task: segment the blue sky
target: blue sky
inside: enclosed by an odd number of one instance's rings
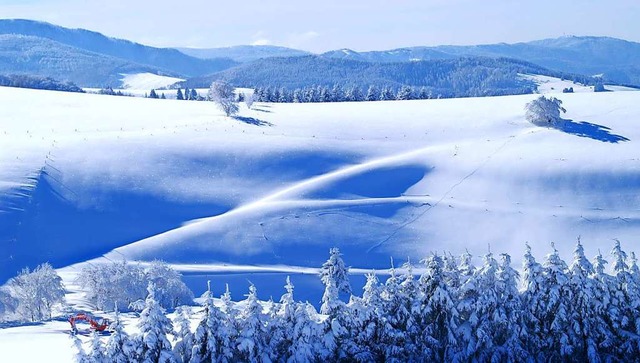
[[[108,35],[156,46],[216,47],[243,44],[269,44],[286,46],[318,52],[342,48],[361,50],[379,50],[418,45],[509,43],[569,35],[606,35],[640,42],[640,1],[636,0],[419,0],[382,1],[378,0],[326,0],[319,2],[280,0],[263,1],[253,0],[226,1],[208,0],[156,0],[152,1],[128,0],[2,0],[0,4],[0,16],[7,18],[22,18],[42,20],[69,27],[78,27],[98,31]]]

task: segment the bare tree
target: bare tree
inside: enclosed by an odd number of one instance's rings
[[[222,81],[214,81],[211,85],[208,92],[208,99],[213,102],[228,116],[235,115],[239,109],[238,105],[235,101],[234,90],[233,86],[226,82]]]
[[[38,266],[35,270],[31,271],[27,268],[22,271],[19,275],[9,280],[8,287],[12,296],[16,299],[17,303],[16,311],[25,319],[33,322],[50,319],[53,306],[63,302],[65,292],[62,280],[57,274],[50,264],[46,263]]]
[[[252,94],[244,94],[244,102],[248,109],[251,109],[253,104],[255,100],[255,96],[252,92]]]
[[[547,98],[544,96],[540,96],[540,97],[526,104],[525,108],[526,112],[526,119],[533,124],[540,126],[556,126],[561,120],[561,112],[567,112],[562,106],[562,101],[554,97]]]

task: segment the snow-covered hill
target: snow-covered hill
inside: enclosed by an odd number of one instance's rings
[[[523,106],[535,95],[441,100],[311,104],[257,104],[253,110],[242,109],[238,118],[225,118],[213,104],[0,88],[0,98],[15,107],[0,108],[0,225],[2,280],[11,277],[19,269],[49,260],[57,268],[101,257],[147,261],[159,258],[178,265],[192,287],[204,286],[202,276],[220,275],[213,282],[231,281],[240,293],[246,290],[246,278],[257,284],[262,297],[279,296],[285,273],[297,273],[301,280],[293,283],[315,289],[319,282],[303,268],[317,267],[326,259],[329,246],[340,247],[348,264],[361,269],[387,269],[389,258],[419,260],[432,251],[470,252],[479,255],[488,249],[513,253],[517,262],[527,240],[539,256],[547,252],[553,240],[566,257],[577,236],[581,236],[588,253],[610,248],[612,238],[618,238],[633,250],[640,227],[640,126],[640,92],[558,94],[568,111],[565,131],[537,127],[525,122]]]
[[[178,82],[184,81],[184,79],[159,75],[151,73],[138,73],[136,74],[123,74],[122,83],[122,88],[127,89],[141,89],[148,90],[160,88],[169,86],[174,84]]]
[[[537,86],[537,94],[561,93],[564,89],[572,89],[575,93],[590,92],[594,92],[594,86],[587,86],[568,80],[564,80],[559,78],[540,75],[522,75],[523,78],[533,81]],[[629,87],[614,85],[604,85],[606,91],[613,91],[617,92],[624,91],[638,91],[638,89]]]

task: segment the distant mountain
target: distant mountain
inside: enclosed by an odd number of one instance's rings
[[[343,50],[327,52],[323,56],[342,59],[348,59],[372,62],[402,62],[420,60],[449,59],[467,56],[504,57],[525,60],[552,69],[564,72],[592,75],[601,75],[606,79],[618,83],[640,85],[640,43],[633,42],[607,37],[583,37],[571,36],[523,43],[509,44],[504,43],[498,44],[463,46],[411,47],[384,51],[357,52],[349,50]]]
[[[238,64],[230,59],[201,59],[189,56],[174,49],[166,48],[157,48],[143,45],[129,41],[107,37],[99,33],[82,29],[70,29],[43,22],[18,19],[0,20],[0,34],[16,34],[32,36],[49,39],[69,46],[129,61],[134,63],[146,65],[185,76],[196,76],[216,72]]]
[[[311,53],[304,51],[285,47],[266,45],[241,45],[239,46],[206,49],[192,48],[175,48],[183,53],[193,57],[204,59],[221,58],[228,58],[238,62],[249,62],[263,58],[278,57],[289,57],[309,55]]]
[[[382,63],[366,62],[322,56],[307,56],[303,57],[273,58],[262,59],[208,76],[190,79],[183,84],[188,87],[207,87],[213,80],[222,79],[240,87],[271,87],[291,89],[318,86],[330,87],[335,84],[346,86],[356,86],[365,92],[370,85],[395,89],[405,85],[415,87],[428,87],[427,91],[435,97],[457,97],[531,93],[537,88],[533,81],[522,78],[521,74],[537,74],[558,77],[571,78],[584,83],[594,82],[590,77],[577,76],[555,72],[528,62],[504,58],[467,57],[463,58],[391,63]]]
[[[31,36],[4,34],[0,34],[0,74],[21,74],[48,77],[61,81],[70,81],[81,86],[94,87],[119,86],[123,74],[148,72],[153,73],[163,73],[160,69],[146,65],[138,64],[125,60],[84,50],[44,38]]]

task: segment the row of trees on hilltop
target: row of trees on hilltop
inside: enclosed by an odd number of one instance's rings
[[[168,320],[159,304],[152,284],[138,325],[141,333],[129,338],[118,323],[105,348],[98,341],[88,355],[110,361],[162,361],[195,362],[231,361],[264,362],[353,361],[488,362],[594,362],[635,361],[640,355],[640,271],[634,254],[627,256],[617,241],[611,253],[612,275],[605,272],[607,262],[600,253],[590,262],[578,240],[570,265],[563,261],[555,247],[540,264],[526,247],[521,274],[512,267],[510,255],[502,254],[497,259],[491,252],[485,255],[481,266],[475,267],[468,252],[460,257],[433,254],[421,262],[423,273],[416,275],[414,266],[407,262],[400,271],[392,268],[386,282],[381,283],[375,273],[368,273],[362,296],[352,295],[347,304],[338,298],[338,291],[350,291],[347,277],[348,271],[337,249],[332,249],[330,260],[322,267],[321,278],[325,288],[319,315],[309,303],[295,302],[293,285],[287,277],[284,294],[278,302],[262,302],[258,300],[255,286],[251,285],[246,300],[236,306],[227,289],[216,304],[209,289],[206,293],[197,328],[191,330],[187,310],[180,308],[174,321]],[[169,344],[170,336],[175,337],[176,344]],[[86,357],[86,353],[79,348],[79,356]]]
[[[256,88],[254,91],[255,99],[260,102],[295,103],[332,102],[349,102],[391,100],[403,100],[440,98],[441,94],[434,94],[432,89],[425,87],[418,87],[404,86],[397,88],[387,86],[379,88],[373,84],[364,90],[355,85],[344,87],[337,84],[331,87],[323,86],[315,86],[290,90],[283,88],[275,88],[271,87],[261,88]]]

